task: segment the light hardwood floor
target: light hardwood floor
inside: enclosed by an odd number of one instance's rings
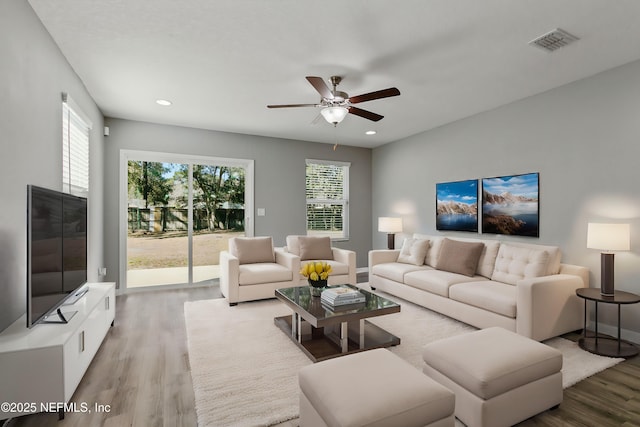
[[[92,410],[95,404],[109,405],[109,412],[68,413],[63,421],[57,421],[57,414],[36,414],[13,419],[6,427],[72,426],[76,427],[95,426],[117,427],[126,426],[197,426],[194,405],[194,396],[189,367],[183,311],[183,302],[221,297],[218,286],[180,290],[166,290],[136,293],[119,296],[117,302],[116,321],[72,398],[72,402],[87,403]],[[640,358],[636,357],[585,380],[564,391],[564,400],[558,409],[545,412],[517,426],[609,426],[640,427]],[[279,426],[297,426],[295,420]],[[578,334],[567,334],[566,338],[577,339]]]

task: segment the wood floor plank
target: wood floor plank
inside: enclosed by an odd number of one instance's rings
[[[56,414],[36,414],[13,419],[7,427],[84,427],[88,426],[117,427],[130,426],[189,427],[197,425],[184,322],[183,302],[222,297],[217,286],[133,293],[117,297],[116,320],[71,401],[79,403],[110,405],[109,412],[68,413],[63,421],[58,422]],[[587,379],[566,390],[563,403],[557,409],[547,411],[521,423],[518,427],[555,427],[574,426],[597,427],[640,427],[640,357],[635,357]],[[284,423],[279,427],[293,427],[298,425],[297,419]],[[576,340],[580,334],[566,334],[564,338]]]

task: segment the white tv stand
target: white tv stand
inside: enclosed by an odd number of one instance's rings
[[[0,334],[0,401],[9,403],[11,410],[0,409],[0,420],[47,410],[53,406],[52,402],[62,407],[57,409],[60,417],[64,416],[64,404],[68,403],[115,319],[115,283],[97,283],[88,285],[89,291],[73,305],[63,306],[61,312],[78,311],[67,324],[39,324],[30,329],[26,328],[26,313]]]

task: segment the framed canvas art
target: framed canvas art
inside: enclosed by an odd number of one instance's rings
[[[539,237],[539,173],[530,173],[528,174],[514,175],[482,179],[482,233]]]
[[[436,230],[442,230],[478,232],[478,180],[467,180],[465,181],[449,182],[436,184]]]

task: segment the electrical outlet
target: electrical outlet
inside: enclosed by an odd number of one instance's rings
[[[265,216],[266,214],[266,209],[264,208],[257,208],[257,216]]]
[[[99,267],[98,270],[98,275],[101,276],[106,276],[107,272],[107,271],[106,267]]]

